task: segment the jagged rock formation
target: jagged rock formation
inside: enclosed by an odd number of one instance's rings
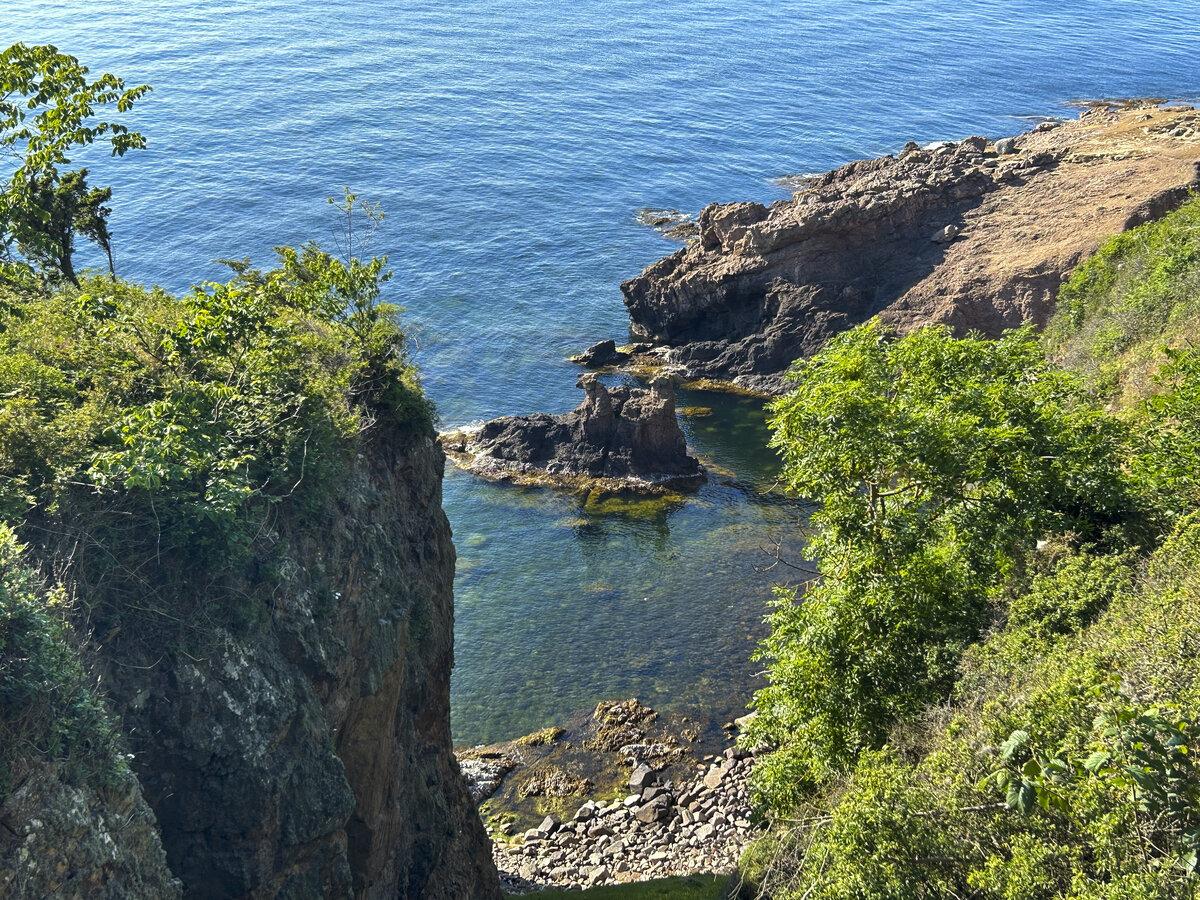
[[[0,805],[0,898],[56,898],[71,900],[171,900],[180,896],[180,886],[167,865],[153,813],[146,804],[136,778],[128,773],[116,785],[98,786],[75,783],[74,779],[64,779],[57,765],[38,762],[20,776],[17,786]]]
[[[669,378],[656,378],[647,390],[618,386],[609,389],[591,373],[580,376],[578,386],[585,390],[585,399],[575,411],[561,415],[539,414],[496,418],[475,429],[442,435],[442,442],[452,459],[471,472],[498,480],[549,484],[566,487],[600,486],[648,491],[670,488],[681,490],[697,488],[706,478],[698,461],[687,454],[686,440],[677,422],[674,381]]]
[[[444,457],[430,434],[377,436],[355,462],[334,509],[278,526],[287,549],[268,622],[245,637],[221,630],[201,657],[141,646],[119,635],[102,650],[104,682],[135,756],[132,764],[160,826],[167,858],[187,897],[326,897],[499,900],[499,888],[488,841],[452,754],[449,724],[449,688],[452,651],[454,547],[440,500]]]
[[[768,393],[781,390],[783,373],[794,359],[814,353],[834,334],[876,315],[901,330],[936,321],[991,336],[1026,321],[1044,324],[1065,274],[1111,235],[1166,213],[1200,185],[1200,114],[1188,107],[1114,109],[1097,105],[1072,123],[1049,123],[992,147],[984,137],[921,148],[911,143],[897,156],[851,163],[815,179],[789,199],[766,207],[758,203],[711,204],[699,216],[700,238],[622,285],[634,337],[659,344],[659,359],[688,377],[721,379]]]

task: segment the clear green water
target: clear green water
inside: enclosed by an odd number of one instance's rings
[[[714,466],[707,486],[681,502],[635,501],[592,508],[578,498],[546,490],[494,485],[454,470],[447,475],[447,503],[456,521],[475,524],[455,534],[460,559],[456,587],[456,668],[452,699],[455,739],[462,744],[508,739],[563,720],[571,712],[589,707],[602,699],[635,696],[658,709],[704,713],[723,721],[741,714],[756,680],[750,654],[764,632],[763,619],[772,584],[789,580],[795,573],[775,563],[776,541],[782,541],[782,557],[794,562],[802,551],[798,526],[805,516],[803,507],[770,491],[776,468],[775,455],[765,447],[767,435],[760,400],[718,394],[681,392],[680,406],[709,408],[711,414],[682,419],[692,450]]]

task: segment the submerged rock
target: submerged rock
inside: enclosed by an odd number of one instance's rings
[[[639,223],[653,228],[668,239],[684,242],[693,240],[699,235],[699,228],[693,216],[678,210],[663,208],[644,208],[637,211],[636,218]]]
[[[593,374],[582,374],[577,385],[585,391],[585,399],[575,411],[560,415],[538,414],[497,418],[473,430],[442,435],[442,442],[449,456],[463,468],[490,479],[576,488],[600,486],[649,492],[696,489],[706,480],[700,463],[687,453],[686,441],[677,421],[674,381],[668,378],[655,378],[647,390],[620,386],[608,388]]]

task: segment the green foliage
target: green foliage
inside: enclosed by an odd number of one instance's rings
[[[1193,663],[1200,648],[1200,520],[1182,521],[1133,584],[1117,584],[1107,607],[1073,633],[1022,650],[1011,681],[1002,687],[975,678],[976,690],[962,690],[919,758],[903,760],[895,752],[864,753],[838,787],[811,799],[778,828],[770,845],[746,857],[750,872],[777,900],[845,898],[964,897],[1027,900],[1038,898],[1192,897],[1198,885],[1195,856],[1200,825],[1200,674]],[[1102,582],[1109,560],[1082,557],[1078,563],[1061,562],[1038,591],[1078,595],[1085,581]],[[984,658],[1007,652],[994,646]]]
[[[1130,462],[1131,470],[1164,518],[1171,520],[1200,505],[1200,417],[1200,350],[1189,348],[1185,350],[1165,350],[1167,362],[1154,379],[1155,393],[1140,403],[1135,413],[1138,439]]]
[[[1062,638],[1076,633],[1131,588],[1137,563],[1135,554],[1127,551],[1098,556],[1086,549],[1048,560],[1046,570],[1034,573],[1027,581],[1018,578],[1010,579],[1017,584],[1007,588],[1011,595],[1002,599],[1000,613],[1004,618],[1003,626],[986,642],[970,649],[956,688],[958,696],[1006,689],[1012,681],[1021,678],[1029,664],[1042,656],[1051,645]]]
[[[92,121],[98,107],[113,105],[118,113],[125,113],[151,89],[146,85],[130,88],[110,73],[89,81],[89,70],[74,57],[60,53],[54,46],[17,43],[0,53],[0,152],[17,160],[16,168],[0,186],[0,279],[18,283],[28,282],[33,266],[77,285],[72,259],[75,235],[83,235],[104,250],[112,270],[111,242],[107,227],[109,189],[87,189],[86,170],[63,172],[74,149],[106,138],[114,157],[145,146],[144,136],[115,121]],[[25,261],[13,257],[14,249]]]
[[[246,626],[262,612],[246,586],[270,590],[276,518],[320,509],[332,501],[348,462],[363,440],[431,433],[431,414],[406,355],[397,309],[378,300],[385,260],[341,262],[311,245],[279,249],[279,267],[263,273],[239,262],[229,283],[199,286],[182,298],[98,279],[86,280],[82,289],[10,296],[0,315],[0,514],[22,526],[45,558],[67,558],[93,610],[93,626],[116,629],[130,615],[182,633],[207,633],[212,622]]]
[[[59,177],[43,175],[31,180],[26,187],[28,203],[39,212],[36,216],[13,215],[11,222],[11,237],[18,252],[47,278],[61,277],[78,286],[73,260],[76,234],[95,242],[107,255],[110,274],[115,277],[110,234],[106,223],[111,210],[105,205],[111,198],[111,188],[88,188],[86,168]]]
[[[1077,268],[1061,291],[1057,310],[1046,330],[1045,341],[1051,355],[1070,368],[1086,374],[1101,388],[1118,394],[1127,392],[1136,397],[1148,394],[1150,376],[1160,363],[1162,346],[1180,346],[1198,337],[1196,325],[1200,309],[1200,197],[1165,217],[1112,238],[1094,256]]]
[[[788,589],[780,592],[760,656],[769,660],[769,686],[755,698],[760,713],[748,740],[768,740],[781,748],[756,779],[760,801],[781,812],[796,802],[802,791],[847,768],[863,750],[882,746],[890,726],[950,692],[961,656],[990,619],[990,601],[1018,556],[1044,534],[1072,533],[1105,541],[1109,528],[1130,514],[1131,502],[1117,462],[1121,435],[1114,421],[1086,405],[1075,378],[1049,365],[1029,330],[1014,331],[999,341],[953,338],[945,328],[929,327],[894,341],[874,322],[837,337],[828,348],[793,370],[794,391],[772,404],[773,444],[782,451],[786,487],[817,502],[810,547],[820,575],[802,597]]]
[[[55,763],[67,777],[105,784],[120,774],[124,765],[108,715],[91,688],[67,636],[65,600],[61,591],[47,591],[38,583],[22,556],[24,550],[9,527],[0,523],[0,801],[6,796],[22,767],[36,762]]]

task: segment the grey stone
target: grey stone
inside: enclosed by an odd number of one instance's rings
[[[631,774],[628,783],[631,790],[636,791],[640,791],[657,783],[658,781],[658,776],[654,769],[647,765],[643,764],[636,767]]]
[[[952,241],[961,234],[961,227],[951,224],[946,226],[935,234],[931,239],[934,243],[948,243]]]

